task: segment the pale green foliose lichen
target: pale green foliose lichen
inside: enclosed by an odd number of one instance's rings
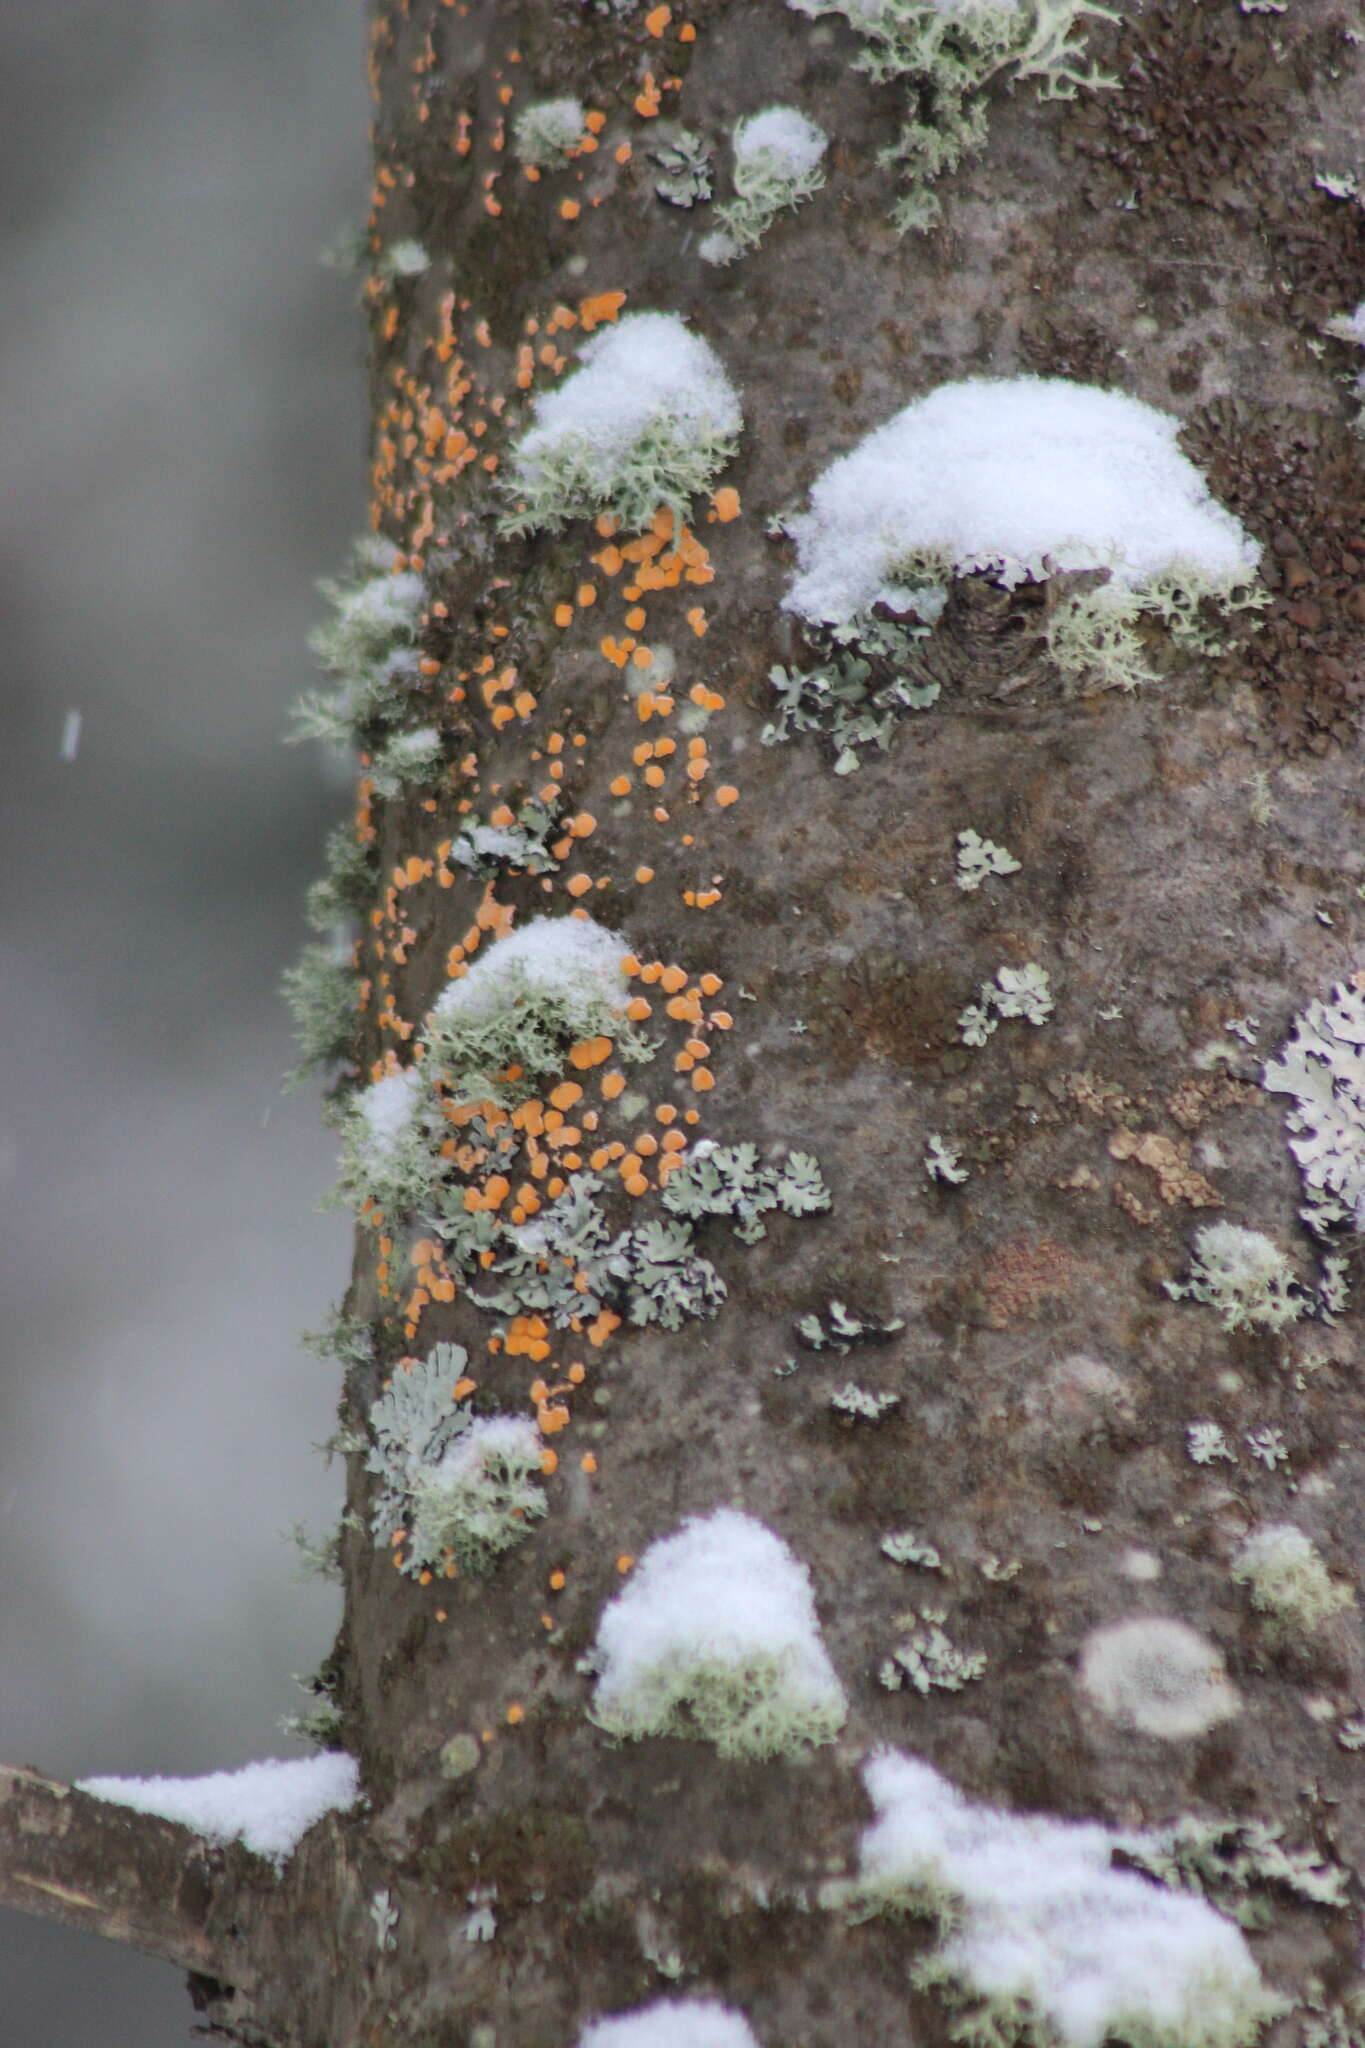
[[[1277,1332],[1304,1314],[1309,1303],[1284,1253],[1265,1234],[1221,1221],[1196,1231],[1188,1279],[1184,1282],[1165,1281],[1165,1291],[1174,1299],[1191,1299],[1215,1308],[1226,1331],[1265,1329]]]
[[[980,1003],[967,1007],[958,1018],[959,1038],[968,1047],[981,1047],[992,1036],[1002,1019],[1023,1018],[1035,1026],[1041,1026],[1051,1016],[1054,1006],[1049,977],[1045,969],[1035,963],[1030,963],[1019,969],[1003,966],[998,970],[994,981],[982,984]]]
[[[1167,1826],[1123,1837],[1123,1854],[1168,1888],[1201,1896],[1246,1929],[1270,1926],[1274,1910],[1264,1891],[1282,1891],[1299,1900],[1341,1910],[1349,1906],[1350,1871],[1324,1857],[1316,1848],[1294,1849],[1284,1846],[1284,1826],[1259,1820],[1241,1821],[1185,1815]]]
[[[710,152],[703,138],[691,130],[680,128],[670,135],[664,136],[648,154],[658,173],[654,185],[655,194],[668,204],[685,210],[712,198],[712,185]]]
[[[1019,871],[1021,864],[1007,848],[979,834],[972,828],[964,828],[957,833],[956,886],[965,893],[975,893],[989,877],[1008,875]]]
[[[1225,612],[1266,602],[1254,579],[1259,548],[1230,512],[1213,501],[1203,477],[1178,447],[1178,420],[1122,392],[1056,379],[1023,377],[952,381],[913,402],[825,470],[811,489],[811,510],[782,520],[798,545],[798,572],[783,603],[812,629],[857,640],[878,628],[883,611],[936,625],[954,578],[983,574],[1005,589],[1066,573],[1106,579],[1054,604],[1045,629],[1053,658],[1066,675],[1109,686],[1132,686],[1148,674],[1137,622],[1154,617],[1178,644],[1208,654],[1224,644],[1200,608],[1207,602]],[[1036,489],[1041,464],[1049,480],[1046,493]]]

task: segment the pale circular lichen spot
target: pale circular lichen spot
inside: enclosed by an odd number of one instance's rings
[[[1139,1616],[1093,1629],[1083,1642],[1078,1676],[1082,1689],[1102,1713],[1143,1733],[1169,1740],[1190,1739],[1240,1712],[1241,1699],[1227,1678],[1220,1650],[1187,1625],[1162,1615]]]

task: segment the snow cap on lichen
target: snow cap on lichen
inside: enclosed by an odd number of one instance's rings
[[[799,110],[790,106],[774,105],[742,120],[736,125],[733,136],[733,147],[737,165],[744,166],[764,158],[780,173],[793,180],[809,175],[819,165],[827,146],[826,132]]]
[[[579,2037],[578,2048],[759,2048],[755,2036],[743,2017],[713,2000],[662,2000],[633,2012],[593,2021]]]
[[[507,487],[515,508],[505,522],[509,531],[528,532],[607,511],[632,530],[643,525],[661,505],[670,507],[681,522],[691,497],[707,487],[734,450],[742,422],[739,400],[718,356],[677,314],[635,313],[593,335],[580,350],[576,369],[558,387],[534,400],[536,421],[512,449]]]
[[[945,576],[988,570],[1010,584],[1062,570],[1110,569],[1119,586],[1139,587],[1171,571],[1186,571],[1206,588],[1246,583],[1260,552],[1232,514],[1212,501],[1203,478],[1176,445],[1179,421],[1126,394],[1055,378],[968,379],[944,385],[908,406],[823,472],[811,491],[811,511],[788,522],[798,544],[799,569],[784,606],[812,622],[847,623],[881,600],[906,610],[916,587],[940,587]]]
[[[1149,1614],[1093,1629],[1082,1644],[1078,1681],[1102,1713],[1143,1733],[1167,1740],[1191,1739],[1240,1711],[1240,1697],[1227,1679],[1220,1651],[1186,1624],[1167,1617]]]
[[[535,917],[482,951],[461,977],[446,985],[430,1013],[437,1018],[484,1015],[527,991],[561,998],[566,1007],[596,1016],[604,1004],[624,1008],[628,987],[622,964],[629,956],[629,946],[621,937],[586,917]]]
[[[538,1431],[528,1416],[495,1415],[475,1418],[447,1446],[438,1463],[413,1471],[413,1497],[408,1564],[419,1569],[435,1566],[447,1556],[462,1570],[487,1570],[501,1554],[530,1534],[530,1522],[546,1513],[546,1497],[538,1482],[544,1453]]]
[[[778,213],[796,207],[820,189],[824,182],[823,158],[827,145],[826,133],[795,107],[772,106],[737,123],[732,135],[735,197],[715,209],[716,231],[703,238],[698,252],[705,262],[727,264],[759,242]]]
[[[652,1545],[599,1622],[596,1656],[600,1674],[593,1712],[599,1725],[618,1735],[689,1734],[713,1741],[722,1754],[764,1756],[833,1738],[846,1717],[847,1701],[822,1644],[808,1572],[773,1532],[743,1513],[722,1508]]]
[[[1169,1892],[1111,1864],[1121,1838],[1102,1825],[1007,1813],[970,1801],[925,1762],[888,1751],[872,1759],[864,1775],[878,1817],[862,1838],[860,1888],[871,1897],[925,1903],[948,1923],[943,1945],[931,1964],[971,1995],[998,2002],[1025,2001],[1049,2021],[1066,2048],[1098,2048],[1107,2040],[1183,2048],[1240,2048],[1280,2006],[1264,1987],[1239,1930],[1202,1900]]]

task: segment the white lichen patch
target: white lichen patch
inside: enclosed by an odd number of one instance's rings
[[[1365,1221],[1365,992],[1338,983],[1325,1003],[1314,998],[1295,1020],[1294,1028],[1278,1056],[1263,1065],[1263,1085],[1268,1091],[1289,1095],[1294,1101],[1286,1116],[1290,1148],[1300,1168],[1308,1197],[1303,1220],[1320,1233],[1339,1223],[1359,1229]]]
[[[580,350],[577,369],[556,389],[535,399],[536,422],[511,451],[507,488],[514,505],[504,523],[508,532],[525,533],[608,512],[632,532],[642,527],[661,506],[670,508],[681,525],[693,496],[707,488],[734,451],[743,421],[738,397],[716,353],[675,314],[636,313],[598,332]]]
[[[513,146],[518,159],[524,164],[540,168],[564,163],[585,135],[585,110],[580,100],[568,96],[529,104],[517,114],[512,125]]]
[[[716,230],[702,241],[698,252],[704,261],[715,264],[729,263],[759,242],[778,213],[796,207],[820,189],[825,179],[823,161],[828,139],[824,131],[795,107],[772,106],[736,124],[732,137],[735,197],[715,209]]]
[[[1079,1682],[1084,1692],[1105,1715],[1140,1732],[1166,1740],[1190,1740],[1241,1711],[1240,1697],[1227,1679],[1220,1651],[1185,1623],[1150,1614],[1099,1627],[1088,1634],[1081,1648]]]
[[[822,1644],[808,1572],[770,1529],[740,1512],[723,1508],[651,1546],[599,1623],[595,1655],[599,1676],[592,1717],[610,1733],[631,1738],[668,1734],[699,1736],[728,1756],[767,1756],[834,1739],[847,1714],[846,1698]]]
[[[756,2038],[743,2016],[713,2000],[663,2000],[629,2013],[601,2019],[590,2024],[579,2037],[578,2048],[760,2048]]]
[[[939,1919],[945,1931],[924,1975],[992,2005],[1022,2008],[1043,2018],[1067,2048],[1100,2048],[1103,2042],[1125,2042],[1136,2048],[1243,2048],[1282,2005],[1264,1986],[1239,1930],[1201,1899],[1165,1891],[1111,1862],[1123,1838],[1099,1824],[1012,1814],[970,1801],[926,1763],[905,1754],[882,1753],[864,1773],[877,1818],[862,1838],[857,1895],[872,1906],[923,1908]]]
[[[1226,1331],[1264,1329],[1278,1331],[1304,1314],[1308,1302],[1284,1253],[1263,1233],[1222,1222],[1204,1226],[1196,1232],[1187,1282],[1164,1282],[1165,1290],[1173,1299],[1190,1299],[1212,1306],[1220,1315]]]
[[[1252,581],[1260,550],[1232,514],[1212,500],[1202,475],[1177,446],[1178,420],[1126,394],[1058,379],[1022,377],[949,382],[904,409],[816,479],[808,512],[786,522],[798,545],[798,573],[783,604],[813,626],[848,630],[880,604],[935,622],[950,578],[984,572],[1008,587],[1066,570],[1108,570],[1109,582],[1072,602],[1068,640],[1058,626],[1056,651],[1075,669],[1113,626],[1141,601],[1169,620],[1181,615],[1179,592],[1233,602]]]
[[[1253,1606],[1271,1620],[1282,1632],[1306,1635],[1316,1630],[1329,1616],[1353,1604],[1356,1596],[1350,1587],[1331,1578],[1318,1551],[1304,1531],[1290,1523],[1276,1523],[1257,1530],[1240,1546],[1232,1566],[1232,1578],[1248,1586]]]

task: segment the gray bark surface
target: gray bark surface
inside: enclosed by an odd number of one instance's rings
[[[1126,89],[1044,109],[1027,88],[993,94],[986,151],[943,182],[942,227],[898,241],[887,224],[898,94],[854,71],[855,36],[765,0],[632,11],[415,1],[373,19],[379,238],[417,238],[433,259],[423,276],[370,286],[378,520],[429,577],[427,716],[477,773],[374,809],[382,882],[362,961],[372,987],[358,1070],[407,1043],[480,906],[482,882],[402,871],[563,758],[566,807],[598,821],[553,879],[498,884],[518,918],[571,908],[570,876],[643,958],[719,977],[733,1029],[708,1033],[711,1091],[672,1070],[692,1026],[655,1012],[665,1045],[637,1085],[701,1116],[690,1135],[816,1153],[834,1200],[828,1216],[773,1219],[758,1245],[703,1233],[730,1293],[716,1319],[554,1348],[554,1368],[583,1356],[543,1524],[488,1577],[415,1585],[359,1532],[344,1541],[346,1617],[334,1657],[346,1744],[361,1758],[369,1806],[315,1829],[278,1882],[243,1853],[214,1857],[177,1930],[136,1908],[137,1879],[91,1822],[37,1876],[104,1899],[105,1930],[186,1963],[216,2037],[278,2048],[570,2048],[585,2022],[676,1990],[733,2004],[767,2047],[947,2040],[952,2014],[907,1979],[930,1934],[914,1919],[852,1925],[813,1904],[822,1882],[851,1874],[868,1809],[859,1767],[881,1745],[927,1757],[973,1797],[1031,1812],[1156,1827],[1187,1813],[1269,1821],[1355,1870],[1365,1849],[1360,1760],[1336,1736],[1365,1700],[1358,1610],[1292,1643],[1270,1639],[1228,1568],[1248,1529],[1295,1520],[1353,1586],[1365,1554],[1358,1320],[1225,1335],[1211,1309],[1169,1299],[1198,1226],[1218,1217],[1266,1232],[1312,1270],[1283,1107],[1256,1079],[1300,1011],[1359,966],[1365,483],[1346,348],[1319,331],[1365,292],[1365,214],[1314,186],[1314,172],[1358,165],[1360,65],[1340,14],[1311,0],[1272,16],[1206,6],[1140,10],[1090,40]],[[1041,593],[960,582],[921,661],[943,693],[845,777],[815,736],[764,748],[771,666],[805,659],[782,600],[792,553],[766,526],[866,432],[945,379],[1026,372],[1114,383],[1186,421],[1185,446],[1264,546],[1271,607],[1202,658],[1152,636],[1157,681],[1132,695],[1069,690],[1045,653]],[[600,642],[632,631],[588,524],[524,542],[497,537],[491,474],[526,417],[518,348],[544,348],[552,312],[615,292],[628,311],[677,311],[718,350],[744,402],[736,519],[695,517],[715,580],[647,594],[638,642],[673,651],[678,709],[698,683],[726,700],[706,728],[710,772],[690,802],[682,735],[659,792],[646,789],[632,750],[678,726],[649,720]],[[840,1742],[802,1762],[737,1763],[679,1739],[616,1744],[591,1722],[583,1657],[625,1559],[720,1503],[764,1520],[812,1570],[827,1647],[851,1700]],[[680,122],[719,144],[736,118],[777,101],[807,110],[832,136],[828,185],[730,269],[697,260],[708,212],[662,205],[648,152]],[[1103,1717],[1076,1683],[1086,1633],[1139,1612],[1188,1620],[1220,1648],[1243,1710],[1197,1739],[1163,1742]],[[406,1322],[364,1226],[348,1310],[377,1331],[378,1362],[348,1375],[342,1420],[358,1429],[398,1357],[458,1340],[488,1408],[532,1414],[545,1365],[488,1348],[489,1320],[459,1299]],[[1276,1895],[1255,1952],[1268,1980],[1295,1998],[1315,1976],[1337,2001],[1356,1983],[1356,1916]],[[987,1672],[960,1694],[889,1693],[877,1678],[909,1608],[936,1599]],[[565,93],[606,114],[595,153],[528,181],[498,131],[529,100]],[[1002,964],[1048,970],[1056,1012],[965,1049],[956,1020]],[[476,460],[445,480],[423,433],[455,361],[467,365]],[[803,1348],[793,1325],[836,1300],[897,1331],[846,1356]],[[953,886],[954,835],[968,826],[1010,847],[1022,871],[973,895]],[[910,1524],[937,1544],[951,1575],[930,1585],[879,1555],[882,1535]],[[537,702],[499,726],[480,696],[478,663],[494,648]],[[878,1424],[842,1422],[829,1396],[850,1378],[901,1403]],[[1209,1069],[1194,1056],[1239,1016],[1260,1020],[1255,1053]],[[959,1146],[971,1179],[945,1189],[923,1171],[930,1132]],[[178,1874],[196,1863],[181,1829],[124,1821]],[[1239,1462],[1195,1467],[1185,1429],[1216,1418]],[[1289,1465],[1270,1471],[1243,1447],[1265,1425],[1283,1432]],[[465,1733],[481,1761],[451,1783],[438,1753]],[[381,1889],[398,1912],[392,1949],[378,1947],[369,1907]],[[367,1520],[370,1481],[352,1458],[347,1504]],[[617,1228],[658,1209],[614,1193]],[[471,1913],[492,1900],[495,1937],[471,1939]],[[21,1785],[5,1810],[8,1833],[39,1794]],[[1157,1558],[1159,1578],[1134,1581],[1133,1552]],[[552,337],[571,363],[579,322]]]

